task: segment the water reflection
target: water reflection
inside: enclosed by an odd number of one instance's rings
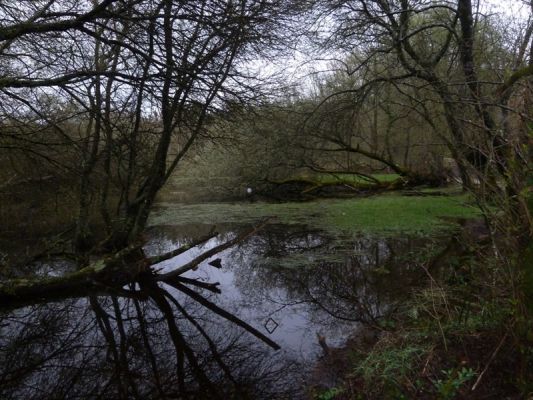
[[[297,373],[296,366],[283,359],[253,338],[242,334],[242,329],[221,324],[216,317],[195,302],[177,298],[164,288],[153,287],[150,301],[114,297],[93,297],[25,308],[3,316],[1,322],[0,361],[1,399],[96,398],[144,399],[185,398],[227,399],[232,398],[291,398],[294,388],[285,381],[288,372]]]
[[[29,306],[2,313],[0,319],[0,399],[84,398],[155,399],[292,399],[302,397],[308,363],[314,361],[320,352],[316,334],[324,335],[331,345],[339,344],[357,329],[359,323],[374,323],[403,298],[406,286],[412,284],[423,273],[408,261],[410,253],[424,244],[422,239],[399,239],[365,238],[336,241],[320,232],[311,232],[303,227],[270,225],[246,241],[207,260],[194,270],[161,283],[148,276],[125,289],[123,294],[94,295]],[[169,227],[155,227],[145,251],[149,255],[170,251],[206,233],[207,227]],[[232,227],[201,246],[156,265],[158,274],[170,272],[204,252],[235,236]],[[220,258],[221,269],[208,265],[215,258]],[[282,346],[280,351],[275,350],[277,342]]]
[[[406,297],[410,288],[424,277],[424,272],[412,259],[412,253],[435,241],[427,238],[385,237],[333,238],[320,231],[311,231],[301,226],[270,225],[245,242],[218,255],[221,259],[222,270],[207,266],[190,272],[185,276],[208,282],[219,282],[223,293],[216,295],[216,302],[267,332],[268,324],[271,318],[276,324],[270,337],[280,344],[286,355],[304,363],[314,360],[320,351],[317,340],[317,334],[325,336],[331,345],[341,345],[360,323],[377,324],[380,318],[390,311]],[[188,227],[165,226],[158,228],[149,250],[155,252],[181,245],[186,239],[184,233]],[[162,271],[168,271],[194,257],[196,253],[192,252],[161,264]],[[234,227],[229,227],[225,234],[210,241],[197,253],[214,246],[232,236]],[[208,227],[194,226],[195,235],[204,234]]]
[[[374,323],[407,294],[406,288],[410,288],[421,276],[422,271],[418,265],[410,260],[413,252],[426,244],[427,240],[416,238],[367,238],[363,237],[347,242],[329,242],[316,234],[312,240],[307,236],[299,239],[298,244],[306,243],[310,245],[307,249],[296,245],[278,254],[274,260],[257,260],[252,263],[235,264],[239,270],[239,276],[255,277],[254,282],[247,282],[244,286],[249,288],[267,285],[263,290],[268,293],[273,287],[285,289],[284,299],[279,298],[278,302],[289,304],[305,303],[310,305],[315,317],[321,312],[340,320],[369,323]],[[278,233],[267,237],[257,236],[254,243],[246,244],[259,248],[264,247],[266,254],[272,254],[274,238],[283,241],[285,233]],[[250,268],[255,269],[255,273],[245,270]]]

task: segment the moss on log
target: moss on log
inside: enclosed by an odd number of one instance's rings
[[[73,272],[57,277],[34,277],[23,279],[10,279],[0,283],[0,307],[28,304],[40,301],[49,301],[71,297],[78,297],[86,293],[93,293],[98,290],[107,291],[120,291],[123,285],[130,281],[149,266],[139,245],[135,245],[126,248],[111,256],[96,260],[85,267]]]
[[[323,196],[333,196],[347,194],[356,194],[364,192],[395,190],[405,187],[407,181],[401,177],[392,181],[360,182],[355,183],[349,181],[327,182],[323,182],[306,178],[292,178],[283,180],[269,180],[270,188],[266,190],[263,194],[270,197],[278,198],[301,199],[311,198]]]

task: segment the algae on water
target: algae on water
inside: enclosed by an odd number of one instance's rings
[[[471,203],[468,195],[448,196],[405,196],[393,194],[367,198],[345,199],[326,199],[308,202],[268,203],[261,202],[249,203],[217,203],[189,204],[161,203],[151,216],[150,225],[222,224],[250,224],[267,217],[276,217],[277,222],[285,224],[304,224],[310,228],[328,231],[333,233],[354,234],[358,233],[367,234],[394,235],[399,233],[422,234],[429,234],[454,227],[453,219],[478,217],[481,211]]]

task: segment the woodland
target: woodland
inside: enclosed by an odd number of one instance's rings
[[[526,399],[533,394],[533,170],[533,2],[525,0],[181,0],[0,0],[0,361],[0,398],[240,399]],[[224,291],[224,276],[202,279],[193,274],[212,269],[235,275],[233,289],[250,302],[259,291],[268,297],[282,291],[292,306],[307,303],[311,314],[355,323],[344,341],[331,344],[331,322],[312,333],[317,356],[307,371],[280,355],[287,340],[273,310],[263,326],[248,315],[263,312],[216,300]],[[231,334],[216,328],[218,319],[231,323]]]

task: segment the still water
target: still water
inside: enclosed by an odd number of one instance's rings
[[[419,282],[424,273],[412,255],[437,243],[429,238],[361,236],[339,238],[302,225],[285,225],[270,223],[243,242],[206,260],[171,284],[159,283],[145,289],[146,295],[94,295],[25,307],[0,313],[0,398],[5,399],[166,399],[289,399],[306,398],[308,387],[315,384],[314,369],[324,352],[317,339],[320,335],[331,348],[340,347],[366,325],[375,326],[408,295],[410,289]],[[201,225],[159,225],[148,229],[145,253],[150,256],[170,251],[206,234],[212,227]],[[220,234],[201,245],[155,266],[156,273],[168,272],[192,260],[200,254],[232,238],[249,226],[218,226]],[[129,288],[141,294],[138,284]],[[53,264],[45,269],[52,274],[54,270]]]

